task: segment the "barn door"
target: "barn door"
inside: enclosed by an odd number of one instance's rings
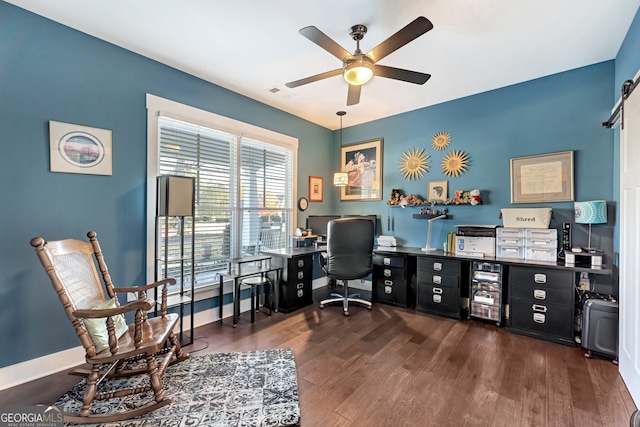
[[[640,248],[640,90],[639,86],[624,102],[623,125],[621,132],[620,161],[620,277],[619,365],[620,373],[637,407],[640,407]]]

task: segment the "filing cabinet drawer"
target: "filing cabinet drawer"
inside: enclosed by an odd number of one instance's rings
[[[559,270],[551,269],[547,269],[540,267],[519,267],[515,266],[510,268],[510,283],[514,286],[524,285],[541,286],[548,288],[553,287],[567,287],[573,289],[574,272]]]
[[[460,274],[460,263],[459,261],[443,259],[424,257],[418,257],[417,266],[418,271],[431,272],[443,274],[451,274],[456,275]]]
[[[406,308],[410,305],[409,296],[408,282],[404,280],[395,280],[384,278],[377,278],[374,283],[374,293],[376,296],[375,302],[378,302],[401,307]]]
[[[460,283],[460,278],[456,275],[442,274],[430,272],[423,272],[421,271],[419,275],[419,284],[430,285],[447,288],[458,288]]]
[[[460,296],[459,289],[455,288],[447,288],[422,284],[419,283],[417,289],[417,295],[416,310],[422,312],[450,317],[460,319]]]
[[[399,268],[405,268],[405,257],[400,255],[375,254],[374,253],[373,260],[373,264],[381,266]]]
[[[512,298],[510,308],[510,331],[535,336],[539,338],[548,339],[556,336],[566,343],[574,343],[573,330],[573,306],[540,303],[535,301],[516,298]]]
[[[545,304],[563,304],[568,305],[572,304],[573,298],[573,287],[565,287],[563,288],[525,285],[512,286],[511,290],[513,298],[518,298],[525,299]]]
[[[406,275],[406,269],[388,267],[384,266],[374,265],[374,276],[377,278],[384,278],[394,280],[405,280],[406,278],[405,273]]]

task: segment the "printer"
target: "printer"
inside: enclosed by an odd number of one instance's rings
[[[455,255],[461,255],[479,257],[490,256],[495,258],[496,250],[496,233],[497,225],[459,225],[456,227],[455,246]]]

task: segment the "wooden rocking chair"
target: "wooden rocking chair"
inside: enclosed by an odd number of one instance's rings
[[[172,400],[164,395],[162,377],[168,365],[188,359],[189,355],[181,350],[180,344],[173,331],[179,316],[174,313],[167,313],[167,285],[175,283],[175,279],[169,278],[155,283],[137,287],[115,288],[112,283],[95,232],[87,232],[90,242],[73,239],[47,242],[41,237],[33,238],[30,242],[50,279],[86,353],[86,361],[90,366],[90,370],[74,370],[71,374],[84,376],[88,379],[79,414],[64,413],[65,421],[76,423],[104,423],[124,420],[145,414],[170,404]],[[94,401],[119,398],[147,392],[153,390],[150,402],[140,407],[118,413],[98,414],[91,410]],[[150,377],[147,385],[98,393],[98,385],[105,379],[144,374]],[[147,312],[153,310],[156,302],[146,296],[147,291],[162,286],[159,315],[147,318]],[[138,299],[120,307],[116,293],[137,293]],[[134,323],[127,326],[123,315],[130,312],[134,313]],[[137,366],[129,367],[127,362],[138,361]],[[102,277],[102,283],[96,269],[96,262]]]

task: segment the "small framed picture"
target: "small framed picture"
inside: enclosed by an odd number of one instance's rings
[[[112,131],[108,130],[60,122],[50,120],[49,124],[50,142],[50,172],[58,172],[103,175],[112,175]]]
[[[309,176],[309,202],[323,202],[323,178],[316,176]]]
[[[438,203],[443,203],[447,201],[448,195],[448,180],[442,180],[438,181],[428,181],[427,197],[428,201],[435,201]]]

